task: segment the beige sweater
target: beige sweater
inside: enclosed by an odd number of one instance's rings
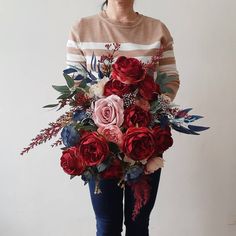
[[[156,54],[157,50],[161,45],[165,47],[162,57],[157,65],[157,69],[170,75],[176,78],[176,79],[168,83],[167,87],[171,88],[174,93],[166,93],[171,99],[173,101],[177,93],[180,84],[178,71],[176,67],[176,63],[173,48],[173,39],[166,25],[158,19],[143,15],[137,12],[137,18],[133,21],[122,23],[107,17],[105,10],[103,10],[96,14],[81,18],[75,21],[69,32],[66,48],[66,61],[67,67],[74,66],[80,66],[81,62],[89,69],[91,68],[90,64],[93,51],[99,61],[101,55],[108,53],[105,44],[110,43],[120,43],[120,49],[116,54],[114,59],[116,60],[119,56],[134,57],[144,62],[150,61],[151,57]]]

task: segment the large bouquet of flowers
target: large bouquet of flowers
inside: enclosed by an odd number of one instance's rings
[[[98,182],[102,179],[117,178],[120,187],[125,187],[125,184],[129,184],[134,192],[135,200],[133,215],[133,221],[143,205],[147,203],[150,191],[149,180],[149,173],[163,167],[163,160],[162,155],[173,143],[171,129],[184,133],[196,135],[201,131],[208,129],[209,127],[191,125],[190,123],[203,117],[196,115],[188,115],[191,108],[182,110],[176,105],[171,100],[166,94],[173,92],[165,85],[175,78],[159,71],[154,77],[155,66],[162,56],[163,48],[158,49],[156,54],[149,62],[144,63],[137,59],[119,56],[115,62],[114,56],[121,46],[117,43],[104,45],[108,51],[107,55],[102,55],[98,61],[93,53],[90,70],[83,64],[79,67],[71,66],[63,71],[63,75],[66,81],[66,85],[58,86],[53,85],[53,88],[59,92],[58,103],[44,106],[44,108],[56,107],[60,109],[68,105],[69,109],[54,122],[49,123],[49,127],[41,131],[21,153],[22,155],[34,147],[47,141],[60,133],[60,138],[51,145],[55,147],[63,144],[60,162],[62,168],[71,177],[80,176],[86,185],[93,177],[96,182],[95,193],[101,193]]]

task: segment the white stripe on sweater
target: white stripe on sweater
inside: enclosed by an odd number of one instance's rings
[[[168,51],[164,51],[162,55],[162,58],[165,58],[174,57],[174,51],[172,50],[166,50]]]
[[[137,59],[140,60],[145,63],[151,60],[152,56],[142,56],[138,57],[132,57]],[[90,64],[91,62],[92,56],[85,56],[87,63]],[[97,61],[97,63],[100,58],[100,56],[96,56]],[[114,57],[114,61],[113,64],[118,58],[118,57]]]
[[[66,59],[70,61],[86,61],[84,56],[76,54],[68,53],[66,55]]]
[[[68,40],[67,43],[67,47],[77,48],[81,48],[82,50],[89,49],[93,50],[98,49],[106,49],[105,44],[109,44],[111,42],[81,42],[81,43],[70,40]],[[158,48],[160,48],[160,41],[157,41],[151,44],[145,44],[127,43],[120,43],[120,51],[124,51],[143,50],[148,50]]]

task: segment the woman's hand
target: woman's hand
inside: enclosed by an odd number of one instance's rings
[[[161,157],[153,157],[155,158],[150,158],[147,162],[145,166],[144,173],[146,174],[150,174],[154,172],[158,169],[164,167],[164,162],[165,160]]]

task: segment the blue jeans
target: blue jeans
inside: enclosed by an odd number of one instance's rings
[[[121,236],[123,221],[123,194],[125,195],[124,204],[124,214],[125,218],[124,223],[126,227],[126,232],[125,236],[149,236],[149,220],[150,214],[153,208],[157,194],[160,179],[161,169],[160,168],[150,175],[151,179],[150,183],[152,188],[149,201],[141,209],[135,220],[136,221],[132,221],[132,215],[134,203],[134,199],[132,191],[130,187],[126,184],[124,190],[117,185],[118,181],[115,179],[111,179],[101,180],[99,185],[102,192],[101,194],[94,194],[95,183],[94,179],[90,180],[88,186],[89,184],[90,195],[93,208],[96,218],[96,230],[97,228],[96,236]]]

